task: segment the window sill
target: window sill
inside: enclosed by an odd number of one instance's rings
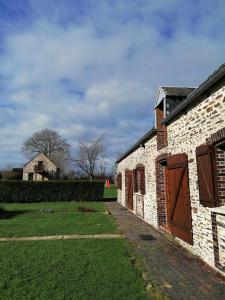
[[[216,212],[214,213],[225,215],[225,205],[222,205],[224,206],[212,208],[211,211],[212,212]]]

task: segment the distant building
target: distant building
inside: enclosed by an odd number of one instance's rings
[[[59,169],[45,154],[41,153],[37,155],[24,166],[23,171],[23,180],[32,181],[46,181],[50,179],[54,179],[58,178],[59,174]]]

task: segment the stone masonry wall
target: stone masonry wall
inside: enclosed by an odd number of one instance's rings
[[[168,145],[157,152],[157,141],[156,136],[146,142],[145,149],[139,148],[132,153],[118,164],[118,173],[122,172],[122,190],[118,190],[118,202],[125,206],[125,170],[128,169],[132,170],[140,163],[145,165],[146,194],[144,196],[144,214],[143,219],[156,228],[160,226],[159,222],[163,223],[166,217],[164,210],[160,211],[160,205],[159,200],[157,206],[157,197],[164,201],[163,197],[159,197],[162,190],[160,186],[156,193],[156,176],[161,176],[161,170],[156,166],[158,157],[165,155],[165,153],[171,154],[186,153],[188,156],[188,163],[190,196],[192,215],[193,245],[190,245],[183,241],[177,238],[176,239],[181,245],[189,250],[211,266],[220,271],[224,272],[225,257],[225,241],[224,237],[225,223],[225,214],[218,217],[220,223],[212,223],[213,208],[204,207],[200,204],[199,197],[196,157],[195,151],[198,146],[209,141],[212,134],[225,127],[225,87],[222,87],[206,99],[182,115],[176,120],[167,126]],[[134,213],[140,215],[140,208],[136,209],[136,200],[140,200],[140,197],[137,198],[137,194],[134,194]],[[223,198],[220,205],[224,205]],[[224,183],[225,178],[220,178]],[[220,209],[225,210],[225,205]],[[217,232],[213,229],[217,227]],[[219,263],[222,267],[218,268]],[[223,185],[219,186],[223,189]],[[141,202],[137,202],[139,206]],[[219,184],[225,184],[220,182]]]
[[[118,164],[117,171],[122,173],[122,190],[118,190],[118,202],[124,206],[125,206],[125,169],[134,170],[138,164],[143,164],[145,167],[145,184],[146,192],[144,196],[139,193],[135,193],[133,199],[134,206],[133,211],[136,214],[141,217],[143,213],[143,218],[146,222],[150,224],[156,228],[158,227],[157,216],[156,190],[155,171],[155,161],[157,154],[157,145],[156,136],[145,143],[145,148],[139,148],[132,153]],[[139,206],[144,203],[143,209]]]
[[[171,152],[171,155],[184,152],[188,155],[188,159],[190,195],[192,211],[193,241],[193,247],[180,240],[180,243],[213,267],[215,266],[214,258],[213,241],[212,228],[211,211],[212,209],[204,207],[200,204],[199,197],[197,169],[195,151],[196,147],[206,142],[207,139],[210,139],[210,135],[225,127],[225,88],[223,87],[195,107],[190,110],[168,126],[168,143],[167,152]],[[223,223],[225,224],[225,219],[223,219]]]

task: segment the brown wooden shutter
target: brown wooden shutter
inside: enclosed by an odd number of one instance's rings
[[[122,173],[120,173],[119,176],[119,189],[122,190]]]
[[[122,175],[123,174],[119,173],[116,178],[116,184],[117,188],[121,190],[122,188]]]
[[[134,193],[138,192],[137,191],[137,169],[134,169],[133,172],[133,183]]]
[[[117,175],[115,180],[115,184],[116,188],[119,188],[118,182],[119,178],[119,175]]]
[[[143,165],[140,169],[140,178],[141,176],[140,185],[140,191],[143,196],[145,193],[145,168]]]
[[[213,150],[212,146],[208,145],[202,145],[196,148],[196,153],[197,169],[198,173],[199,193],[200,203],[205,206],[210,207],[211,207],[215,206],[216,202],[214,183],[213,166]]]

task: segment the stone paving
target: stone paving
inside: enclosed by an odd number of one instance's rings
[[[225,280],[211,271],[202,263],[198,260],[188,256],[182,250],[171,243],[156,230],[123,207],[115,202],[105,203],[109,212],[113,215],[120,229],[126,238],[136,245],[135,250],[137,255],[141,255],[144,259],[147,273],[153,285],[162,293],[166,295],[169,299],[180,300],[220,300],[225,299]]]

